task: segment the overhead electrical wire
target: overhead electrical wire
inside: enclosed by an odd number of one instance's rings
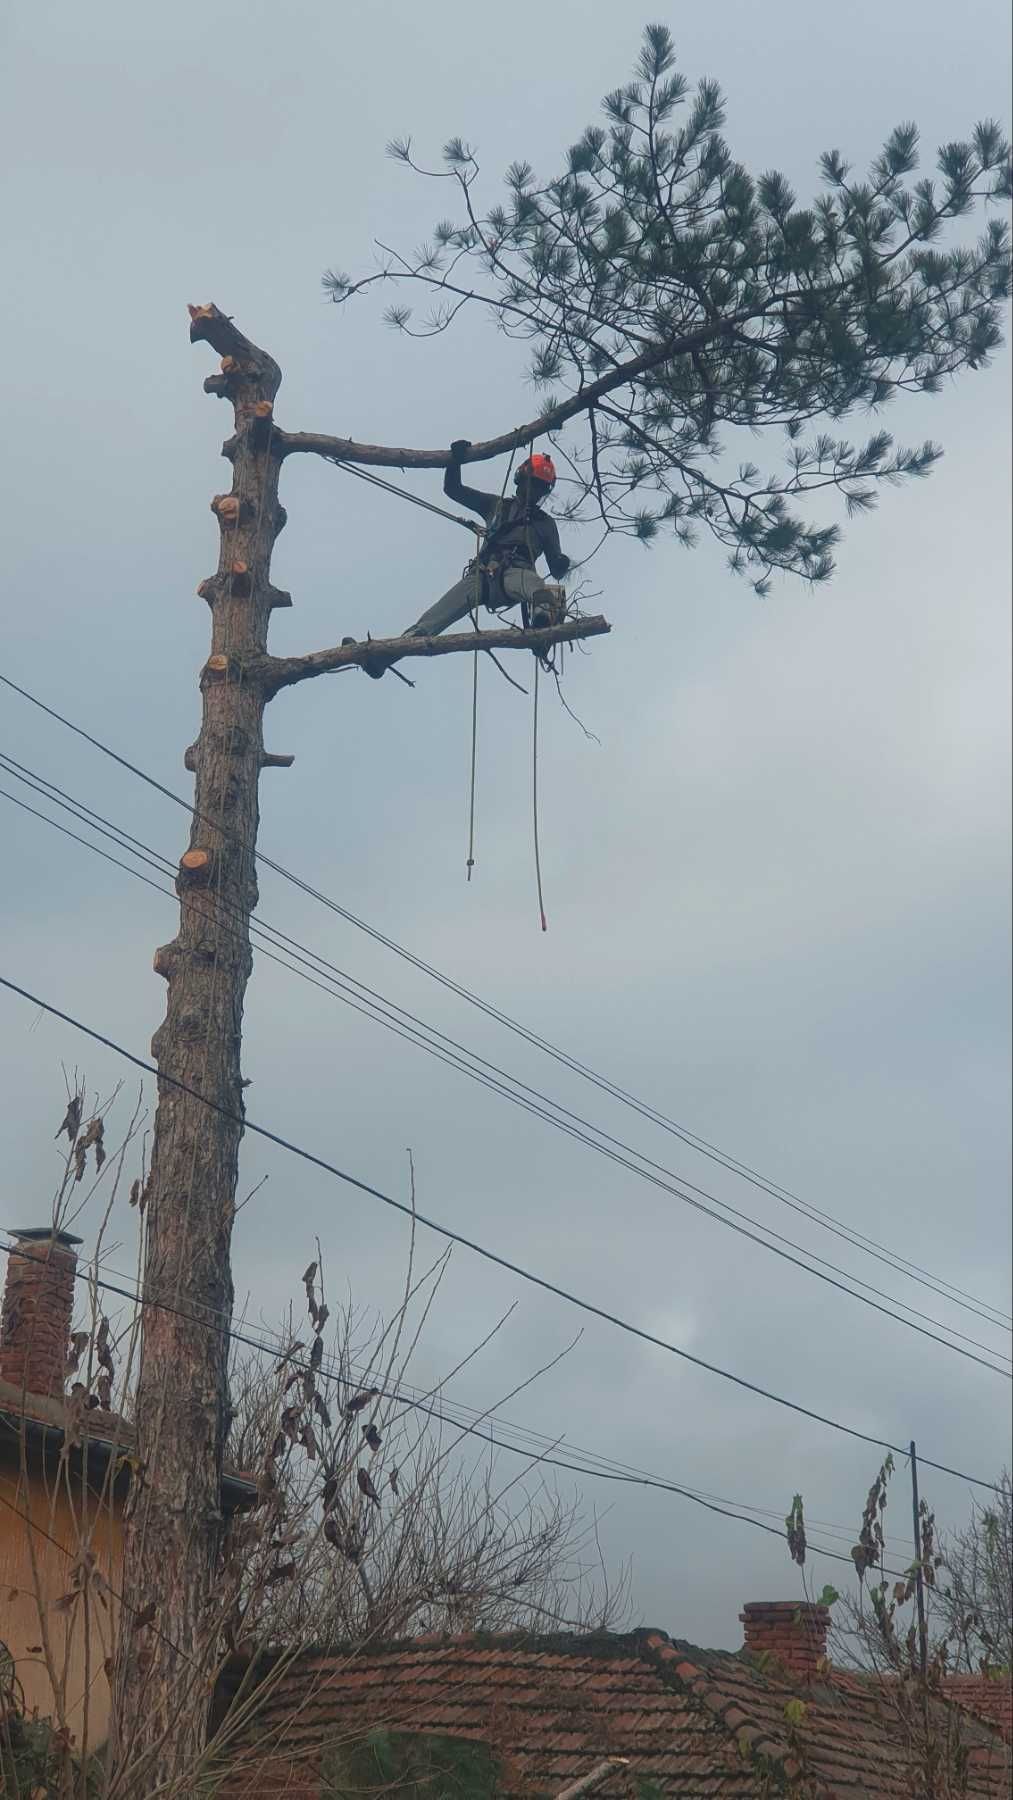
[[[474,1052],[406,1010],[262,919],[255,917],[250,922],[251,933],[257,938],[284,948],[288,956],[296,956],[295,964],[264,949],[264,954],[303,979],[340,999],[357,1011],[474,1079],[592,1148],[722,1224],[739,1231],[756,1243],[821,1279],[828,1280],[821,1272],[785,1253],[741,1225],[735,1226],[734,1219],[757,1225],[759,1230],[840,1276],[884,1300],[891,1301],[905,1311],[1002,1360],[1011,1361],[1008,1355],[957,1330],[863,1281],[861,1277],[841,1269],[807,1248],[759,1223],[730,1204],[648,1157],[645,1153],[613,1136],[600,1127]],[[112,840],[158,872],[171,877],[176,871],[169,860],[56,786],[0,752],[0,768],[5,766],[23,783]],[[68,836],[170,898],[176,898],[173,891],[160,886],[75,833],[67,832]],[[1,788],[0,795],[62,833],[67,829]],[[727,1219],[670,1183],[679,1183],[732,1215]],[[911,1320],[901,1318],[889,1308],[878,1307],[874,1310],[885,1312],[897,1322],[918,1330]],[[866,1304],[876,1304],[842,1283],[831,1282]],[[960,1346],[926,1332],[926,1335],[963,1355]],[[449,1056],[429,1040],[434,1036],[451,1049]],[[491,1080],[472,1065],[479,1065],[500,1079]],[[326,977],[324,981],[314,979],[314,975],[305,973],[306,967]],[[627,1160],[628,1156],[637,1157],[647,1168],[641,1168]],[[341,986],[349,982],[357,992],[352,996]],[[656,1180],[650,1170],[671,1180]],[[607,1145],[627,1155],[613,1155]],[[568,1120],[581,1129],[573,1129],[563,1121]],[[358,1004],[363,995],[367,997],[367,1005]],[[502,1084],[511,1083],[521,1094]],[[530,1096],[537,1104],[531,1104],[523,1095]],[[588,1137],[587,1132],[595,1132],[596,1138]]]
[[[1010,1376],[996,1364],[915,1323],[915,1319],[923,1319],[991,1356],[1010,1361],[1006,1354],[963,1333],[889,1295],[766,1226],[758,1227],[778,1242],[772,1243],[736,1220],[757,1223],[741,1211],[669,1169],[480,1056],[370,988],[264,920],[250,919],[251,935],[286,950],[284,957],[267,948],[262,951],[269,959],[444,1062],[700,1212],[806,1272],[937,1343],[1000,1375]],[[169,860],[40,776],[32,780],[23,766],[0,752],[0,767],[6,766],[23,783],[113,841],[159,873],[171,877],[176,872]],[[174,900],[175,892],[156,883],[1,788],[0,795]],[[868,1295],[895,1303],[916,1317],[907,1319]],[[430,1041],[434,1036],[450,1047],[449,1053]],[[847,1284],[850,1280],[869,1291],[861,1294]],[[682,1188],[690,1188],[704,1200],[695,1199]],[[788,1244],[799,1256],[777,1247]],[[358,993],[350,994],[344,983],[351,983]],[[815,1269],[805,1256],[824,1266]],[[729,1217],[713,1209],[721,1206]]]
[[[553,1450],[564,1444],[574,1457],[621,1475],[642,1475],[659,1484],[667,1483],[690,1496],[781,1521],[784,1510],[735,1500],[700,1487],[674,1483],[651,1470],[579,1445],[563,1434],[550,1435],[496,1413],[492,1408],[477,1408],[457,1399],[447,1401],[441,1387],[422,1390],[403,1380],[394,1388],[377,1389],[378,1396],[393,1399],[409,1410],[425,1411],[435,1418],[461,1428],[469,1418],[483,1429],[472,1433],[489,1443],[488,1430],[510,1433],[514,1442],[495,1442],[499,1447],[534,1456],[536,1446]],[[134,1276],[101,1263],[104,1275],[97,1277],[94,1264],[76,1269],[74,1277],[86,1285],[92,1283],[142,1308],[169,1311],[204,1329],[223,1330],[227,1337],[278,1360],[287,1359],[302,1370],[310,1367],[292,1353],[292,1339],[261,1325],[262,1339],[254,1339],[231,1323],[232,1315],[211,1307],[203,1308],[205,1318],[145,1297],[134,1287]],[[372,1376],[369,1367],[349,1361],[344,1368],[325,1355],[317,1371],[339,1384],[351,1375],[360,1389],[369,1386]],[[851,1544],[854,1540],[854,1528],[807,1515],[806,1523],[820,1530],[823,1534]],[[893,1533],[886,1541],[910,1548],[912,1540]],[[17,1245],[0,1243],[0,1253],[13,1254]],[[440,1407],[431,1404],[439,1393]],[[226,1320],[224,1328],[212,1320]]]
[[[90,1038],[146,1073],[190,1096],[213,1112],[384,1205],[534,1287],[632,1337],[653,1346],[761,1398],[850,1437],[905,1457],[909,1447],[875,1436],[800,1404],[703,1358],[586,1299],[442,1223],[432,1219],[415,1208],[251,1119],[236,1113],[130,1051],[106,1035],[0,973],[1,986]],[[925,1466],[996,1493],[998,1485],[922,1454],[920,1460]]]
[[[823,1211],[686,1128],[550,1042],[412,952],[258,849],[257,861],[459,997],[586,1080],[697,1151],[880,1262],[953,1303],[1002,1328],[1013,1321],[1013,1316],[979,1299]],[[199,817],[191,803],[0,671],[0,682],[194,817]]]
[[[733,1501],[615,1461],[573,1445],[571,1458],[557,1454],[560,1445],[567,1440],[520,1428],[528,1438],[539,1441],[533,1448],[493,1434],[504,1426],[491,1414],[453,1402],[436,1404],[399,1385],[376,1388],[374,1398],[390,1400],[481,1441],[482,1445],[511,1453],[537,1464],[609,1482],[667,1492],[695,1503],[711,1512],[755,1527],[785,1543],[786,1530],[751,1515],[765,1512],[768,1519],[781,1516],[771,1510]],[[307,1359],[291,1352],[281,1337],[272,1341],[260,1339],[229,1324],[215,1323],[176,1305],[147,1299],[133,1288],[117,1284],[91,1270],[78,1268],[74,1276],[85,1284],[127,1300],[139,1308],[162,1311],[299,1370],[339,1382],[343,1373],[326,1358],[314,1368]],[[817,1520],[806,1521],[808,1547],[816,1553],[854,1567],[853,1558],[808,1538],[810,1524],[820,1530]],[[0,1250],[9,1257],[16,1252],[16,1244],[0,1243]],[[851,1535],[838,1527],[831,1527],[832,1534],[844,1539]],[[477,1424],[454,1415],[460,1411],[471,1413]],[[489,1419],[489,1429],[480,1421]]]

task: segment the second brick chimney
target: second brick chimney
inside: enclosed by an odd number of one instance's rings
[[[745,1650],[754,1655],[764,1655],[775,1660],[798,1679],[813,1680],[826,1660],[830,1613],[827,1607],[811,1603],[788,1601],[746,1603],[740,1619],[744,1626]]]
[[[16,1246],[9,1251],[0,1323],[0,1379],[30,1394],[55,1398],[63,1395],[74,1301],[77,1262],[76,1247],[82,1240],[51,1226],[10,1230]]]

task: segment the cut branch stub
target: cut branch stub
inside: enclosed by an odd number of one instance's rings
[[[216,577],[209,577],[199,583],[196,589],[197,594],[205,600],[208,605],[213,605],[218,596],[218,583]]]
[[[214,654],[207,659],[202,673],[201,686],[205,687],[225,680],[229,670],[229,658],[223,654]]]
[[[244,597],[249,595],[251,591],[251,576],[248,564],[241,560],[236,560],[231,563],[228,570],[229,592],[236,597]]]
[[[244,509],[244,504],[237,495],[230,493],[226,494],[215,495],[210,503],[210,508],[223,525],[235,525],[239,523],[242,513],[250,511],[247,503]]]
[[[153,959],[153,971],[167,981],[171,978],[176,957],[176,947],[174,942],[157,947]]]
[[[271,586],[268,591],[268,604],[273,609],[288,608],[292,606],[292,598],[290,592]]]
[[[288,768],[293,765],[295,758],[293,754],[285,754],[271,753],[266,751],[261,753],[260,762],[262,768],[273,767]]]
[[[202,847],[194,847],[186,851],[180,859],[177,885],[196,886],[206,884],[211,875],[213,859],[210,850]]]
[[[189,305],[191,342],[208,341],[231,366],[221,369],[227,382],[239,384],[247,380],[256,380],[268,395],[272,399],[281,383],[281,372],[276,362],[237,330],[230,318],[212,303],[199,306]]]

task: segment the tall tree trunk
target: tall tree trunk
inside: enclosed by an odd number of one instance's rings
[[[201,673],[202,727],[184,760],[195,776],[195,817],[176,883],[181,902],[179,934],[155,953],[154,967],[168,982],[167,1014],[151,1045],[161,1075],[174,1078],[224,1109],[220,1114],[160,1079],[150,1171],[145,1190],[144,1312],[137,1408],[137,1472],[132,1482],[125,1539],[124,1616],[114,1678],[114,1792],[134,1798],[179,1778],[197,1755],[203,1738],[208,1676],[220,1648],[209,1596],[221,1537],[220,1483],[227,1410],[227,1336],[218,1327],[229,1324],[233,1300],[230,1257],[242,1116],[241,1033],[244,995],[252,964],[248,921],[257,899],[255,853],[266,690],[262,674],[271,609],[290,598],[269,585],[270,556],[284,517],[277,498],[280,462],[274,440],[273,405],[281,370],[213,307],[191,309],[191,339],[207,339],[223,356],[221,373],[207,378],[205,389],[232,400],[236,434],[222,448],[235,470],[231,493],[212,501],[222,532],[218,572],[197,590],[212,609],[212,651]]]
[[[233,1302],[230,1251],[242,1123],[241,1031],[245,990],[251,967],[249,920],[257,899],[255,859],[260,768],[293,760],[263,752],[265,703],[281,688],[356,663],[475,651],[472,632],[437,639],[377,640],[287,658],[270,657],[266,639],[272,609],[292,602],[269,581],[271,551],[286,517],[277,499],[280,464],[292,449],[313,449],[330,459],[342,441],[289,436],[274,427],[273,403],[282,378],[278,366],[214,306],[191,308],[191,341],[207,341],[222,355],[221,371],[204,380],[205,391],[231,400],[236,434],[222,448],[234,468],[232,491],[211,501],[222,531],[219,568],[198,590],[213,614],[211,652],[201,673],[202,729],[183,760],[196,777],[191,841],[179,865],[180,929],[176,939],[157,950],[153,964],[169,985],[166,1019],[151,1043],[160,1074],[150,1173],[145,1188],[146,1249],[136,1455],[126,1516],[122,1619],[114,1671],[110,1800],[145,1800],[156,1792],[182,1796],[202,1748],[211,1677],[221,1646],[222,1605],[212,1603],[221,1539],[221,1472],[227,1413],[227,1327]],[[486,633],[488,646],[545,654],[552,645],[609,631],[605,619],[570,618],[549,628]],[[392,452],[355,445],[358,461],[388,461]],[[425,455],[445,465],[450,452]]]

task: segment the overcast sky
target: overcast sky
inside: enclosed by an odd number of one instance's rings
[[[948,453],[929,481],[886,494],[880,513],[849,528],[835,581],[815,595],[784,581],[761,603],[713,551],[616,544],[594,566],[614,635],[571,659],[566,692],[599,746],[553,702],[544,709],[542,847],[549,933],[538,931],[531,843],[529,703],[482,667],[475,880],[465,883],[471,668],[460,658],[420,668],[416,689],[349,676],[289,691],[268,712],[267,745],[297,760],[262,780],[262,848],[358,915],[735,1157],[973,1296],[1008,1309],[1008,360],[930,399],[905,401],[891,422],[905,442],[936,436]],[[186,303],[214,300],[282,364],[281,424],[424,446],[495,433],[533,413],[520,351],[478,326],[426,346],[392,336],[371,296],[342,311],[322,299],[323,267],[371,268],[374,237],[412,247],[444,209],[442,198],[383,155],[388,137],[410,132],[423,158],[458,131],[478,146],[490,197],[515,156],[547,173],[634,62],[640,17],[603,0],[518,0],[501,12],[463,0],[136,5],[8,7],[2,34],[3,342],[4,671],[184,794],[209,617],[193,588],[214,566],[228,409],[200,391],[214,359],[188,344]],[[261,959],[247,998],[249,1115],[399,1197],[413,1147],[422,1207],[438,1219],[695,1353],[823,1413],[987,1477],[1008,1457],[1007,1384],[732,1234]],[[996,0],[823,6],[727,2],[720,8],[662,6],[686,73],[724,84],[733,152],[756,170],[779,166],[807,195],[826,147],[864,164],[900,120],[917,119],[929,152],[989,113],[1009,122],[1007,9]],[[780,1516],[798,1489],[811,1515],[852,1530],[877,1463],[877,1452],[584,1318],[583,1340],[554,1372],[505,1411],[534,1430]],[[172,904],[4,802],[3,971],[145,1056],[165,1005],[150,954],[175,932]],[[282,476],[289,521],[273,566],[295,605],[272,625],[272,648],[291,652],[401,627],[457,576],[464,534],[307,459],[294,459]],[[857,1252],[616,1105],[265,870],[262,913],[391,998],[773,1229],[969,1336],[1004,1348],[990,1326]],[[666,1494],[585,1483],[610,1565],[633,1553],[635,1614],[677,1635],[735,1647],[740,1602],[799,1592],[782,1545]],[[235,1286],[251,1317],[275,1324],[320,1236],[333,1293],[387,1309],[403,1271],[403,1223],[361,1195],[247,1137],[243,1190],[270,1176],[237,1222]],[[65,1062],[103,1093],[125,1072],[114,1056],[2,996],[4,1224],[47,1217]],[[496,1345],[454,1382],[451,1397],[484,1408],[570,1340],[580,1315],[457,1250],[416,1369],[420,1383],[442,1372],[516,1299]],[[0,746],[175,859],[186,843],[184,815],[5,690]],[[968,1489],[941,1475],[923,1483],[944,1521],[966,1514]],[[131,1267],[132,1214],[115,1216],[116,1267]]]

